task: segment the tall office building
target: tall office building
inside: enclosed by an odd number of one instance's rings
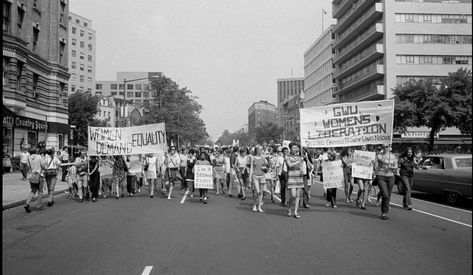
[[[304,77],[298,77],[296,78],[286,78],[277,80],[277,98],[278,102],[277,103],[278,121],[279,127],[284,127],[285,122],[284,117],[283,109],[283,105],[295,95],[300,95],[304,90]]]
[[[335,72],[334,76],[337,86],[336,94],[340,102],[348,102],[370,100],[388,99],[393,97],[392,90],[396,85],[410,79],[423,79],[430,78],[436,81],[442,76],[455,71],[460,67],[472,67],[471,43],[471,0],[446,1],[442,0],[394,0],[390,1],[370,0],[357,1],[345,0],[333,0],[333,17],[337,19],[337,23],[333,30],[335,37],[334,47],[335,51]]]
[[[3,104],[3,120],[2,124],[3,140],[3,152],[10,156],[19,155],[23,148],[43,146],[60,148],[67,144],[69,132],[67,90],[69,77],[68,70],[68,24],[69,4],[67,0],[36,1],[30,0],[11,0],[3,2],[3,50],[2,54],[3,66],[2,100]]]
[[[248,110],[248,132],[250,143],[255,143],[256,139],[256,127],[263,125],[267,123],[276,123],[277,117],[276,106],[266,101],[262,100],[261,101],[253,103]]]
[[[91,20],[70,12],[69,15],[69,36],[70,38],[68,42],[69,48],[69,71],[71,75],[69,82],[69,94],[79,91],[83,92],[87,91],[92,93],[95,87],[96,63],[96,32],[92,28],[92,24]]]
[[[333,63],[334,51],[332,45],[333,45],[334,37],[332,31],[335,25],[331,25],[321,35],[309,48],[304,54],[304,97],[303,101],[304,107],[313,107],[325,105],[334,102],[333,95],[335,88],[336,90],[335,80],[333,79],[334,67]]]

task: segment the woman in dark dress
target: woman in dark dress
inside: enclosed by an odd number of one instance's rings
[[[100,173],[98,169],[99,167],[99,161],[96,156],[91,156],[90,161],[89,159],[88,172],[90,177],[89,186],[92,196],[92,201],[95,202],[97,201],[100,185]]]

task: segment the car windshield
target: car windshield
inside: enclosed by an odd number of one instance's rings
[[[441,158],[437,157],[430,157],[426,159],[425,159],[422,166],[425,167],[429,167],[433,169],[443,169],[442,160]]]
[[[456,166],[459,168],[472,168],[472,158],[459,158],[455,159]]]

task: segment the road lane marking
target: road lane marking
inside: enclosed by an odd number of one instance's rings
[[[189,190],[186,190],[184,195],[183,198],[182,198],[180,203],[183,204],[185,201],[189,192]]]
[[[142,275],[149,275],[153,267],[154,266],[146,266],[142,273]]]
[[[456,221],[457,220],[454,220],[440,216],[430,213],[415,209],[412,209],[412,211],[418,212],[423,214],[431,216],[448,221],[462,225],[472,228],[472,225]],[[396,206],[402,207],[402,205],[397,204],[393,203],[389,203]]]

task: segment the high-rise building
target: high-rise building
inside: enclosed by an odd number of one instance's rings
[[[335,37],[334,47],[335,51],[335,72],[334,76],[337,86],[336,94],[339,102],[348,102],[370,100],[388,99],[393,97],[392,90],[396,85],[410,79],[423,79],[430,78],[436,81],[442,76],[455,71],[460,67],[472,68],[472,49],[471,0],[446,1],[442,0],[395,0],[391,1],[371,0],[333,0],[333,17],[337,19],[337,23],[333,30]]]
[[[329,104],[333,102],[333,93],[336,88],[335,81],[333,78],[334,68],[333,62],[334,52],[332,47],[334,39],[332,32],[332,30],[335,25],[330,25],[317,39],[304,54],[304,96],[303,103],[304,107],[315,107]]]
[[[96,61],[96,32],[92,28],[92,21],[86,18],[70,12],[68,17],[69,21],[69,36],[70,38],[68,42],[69,48],[69,72],[71,76],[69,80],[69,94],[79,91],[83,92],[87,91],[92,93],[95,89]]]
[[[3,152],[11,156],[19,155],[22,149],[26,148],[43,146],[61,148],[68,143],[69,132],[67,91],[69,78],[68,67],[68,24],[69,4],[67,0],[36,1],[30,0],[11,0],[2,2],[3,6],[3,93],[2,97],[3,105]]]
[[[269,123],[276,123],[277,119],[277,114],[275,105],[263,100],[253,103],[248,110],[248,132],[250,143],[256,143],[256,127]]]
[[[297,127],[299,127],[298,123],[299,111],[301,100],[301,95],[304,91],[304,77],[299,77],[297,78],[286,78],[277,80],[278,98],[277,106],[278,122],[279,127],[284,127],[283,138],[287,139],[291,138],[295,140],[296,135],[295,132]]]

